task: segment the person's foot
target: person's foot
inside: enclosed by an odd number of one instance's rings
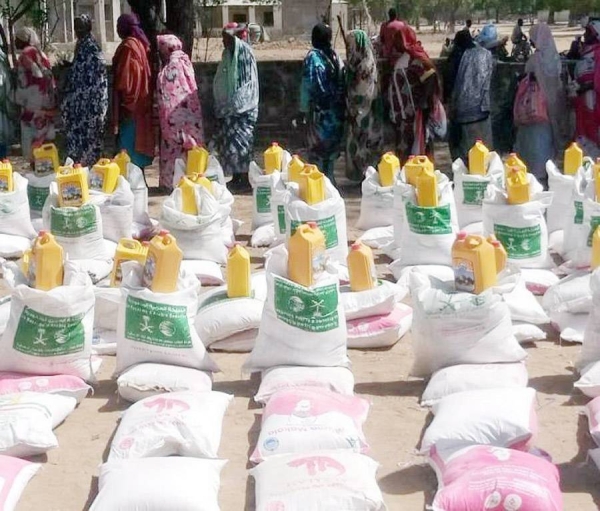
[[[232,180],[228,183],[228,187],[231,192],[242,193],[251,191],[251,186],[249,180],[248,173],[242,174],[234,174]]]

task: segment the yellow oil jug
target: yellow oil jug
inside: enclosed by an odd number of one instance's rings
[[[380,185],[383,187],[389,187],[394,184],[396,177],[400,170],[400,159],[392,152],[387,152],[382,157],[378,165],[378,170]]]
[[[230,298],[235,298],[250,297],[252,293],[251,278],[251,262],[250,255],[247,250],[237,242],[229,252],[227,260],[227,296]]]
[[[452,261],[455,278],[455,285],[457,290],[460,291],[478,294],[497,284],[497,270],[494,252],[494,248],[484,237],[476,235],[471,235],[461,232],[457,236],[452,248]]]
[[[149,243],[145,242],[141,243],[137,240],[126,238],[121,238],[115,252],[113,267],[111,275],[111,287],[119,287],[122,282],[122,274],[121,263],[128,261],[135,261],[143,265],[145,264],[148,252]]]
[[[299,190],[300,198],[309,205],[317,204],[324,201],[326,196],[326,190],[324,176],[319,170],[316,165],[310,165],[306,164],[300,175]]]
[[[209,179],[203,175],[197,174],[192,174],[187,176],[190,181],[195,184],[203,187],[213,195],[214,189],[213,182]]]
[[[47,291],[63,285],[64,273],[63,248],[57,243],[53,235],[46,231],[40,231],[33,243],[32,248],[25,253],[23,259],[23,268],[24,272],[27,276],[31,286],[43,291]]]
[[[510,169],[507,178],[507,186],[508,204],[513,205],[522,204],[530,201],[530,190],[526,172],[516,167]]]
[[[128,166],[131,161],[131,159],[128,154],[128,153],[124,148],[114,157],[114,162],[118,165],[121,175],[126,178],[128,177]]]
[[[351,291],[356,292],[371,290],[377,286],[377,277],[376,268],[373,255],[371,248],[361,242],[356,242],[351,247],[347,260]]]
[[[429,168],[424,168],[417,177],[416,186],[417,202],[420,207],[438,207],[437,178],[434,171]]]
[[[507,178],[511,169],[516,168],[523,171],[523,172],[527,173],[528,169],[524,162],[520,159],[516,153],[510,153],[508,157],[505,162],[505,173]]]
[[[178,187],[181,191],[182,207],[182,212],[189,215],[197,216],[199,212],[197,204],[196,189],[197,185],[192,182],[188,177],[182,177],[179,183]]]
[[[597,158],[596,162],[593,166],[592,170],[595,186],[596,201],[600,201],[600,158]]]
[[[482,140],[478,139],[473,147],[469,150],[468,157],[469,174],[480,175],[486,175],[487,171],[487,159],[490,151],[484,144]]]
[[[300,225],[291,237],[289,241],[288,248],[289,253],[288,260],[288,278],[296,283],[306,287],[312,286],[318,277],[325,269],[326,257],[326,252],[325,237],[315,222],[308,222],[310,223]]]
[[[502,243],[498,240],[494,234],[488,236],[487,240],[494,248],[495,260],[497,273],[502,272],[506,266],[508,257],[507,253]]]
[[[72,167],[61,167],[56,179],[58,188],[58,199],[59,207],[79,207],[88,202],[89,198],[89,191],[87,177],[83,169],[79,163]]]
[[[583,164],[583,151],[577,142],[573,142],[564,152],[564,175],[572,175],[576,174],[578,170]]]
[[[105,192],[103,193],[111,194],[116,190],[118,179],[121,173],[117,163],[108,159],[100,159],[92,168],[89,177],[89,185],[90,189]]]
[[[293,156],[288,168],[288,182],[294,182],[299,183],[300,179],[300,175],[303,170],[305,166],[304,162],[301,159],[299,155],[293,155]]]
[[[58,151],[55,145],[51,143],[39,146],[33,149],[34,165],[34,174],[38,176],[44,176],[49,174],[58,172],[60,165]]]
[[[433,172],[434,168],[433,164],[427,156],[410,156],[404,168],[405,172],[406,182],[412,186],[416,187],[417,183],[417,178],[420,174],[423,169],[427,169]]]
[[[208,166],[209,152],[202,146],[195,146],[189,150],[187,154],[186,175],[194,174],[198,174],[202,175],[205,174]]]
[[[175,238],[167,230],[163,230],[150,241],[148,248],[148,252],[143,273],[143,285],[156,293],[170,293],[176,291],[180,268],[183,257],[183,253],[178,246]]]
[[[594,232],[592,239],[592,254],[591,267],[592,271],[597,269],[600,265],[600,225]]]
[[[13,170],[12,165],[8,159],[4,159],[0,164],[0,193],[9,193],[14,191]]]
[[[277,171],[281,171],[283,160],[283,150],[277,142],[273,142],[269,148],[264,152],[264,173],[267,175],[271,174]]]

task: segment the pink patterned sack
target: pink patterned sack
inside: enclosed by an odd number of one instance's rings
[[[525,126],[529,125],[549,122],[547,100],[544,91],[531,73],[522,79],[518,86],[513,109],[514,121],[517,126]]]
[[[21,496],[25,488],[30,480],[40,468],[40,464],[32,463],[18,458],[0,455],[0,510],[5,511],[14,511]]]

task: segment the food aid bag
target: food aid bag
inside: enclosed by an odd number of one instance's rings
[[[362,193],[360,211],[360,215],[357,223],[356,228],[362,230],[368,230],[379,227],[387,227],[392,225],[394,198],[393,186],[384,187],[380,185],[379,175],[376,169],[372,167],[368,167],[365,173],[365,177],[361,185]]]
[[[548,314],[566,312],[573,314],[589,314],[593,308],[593,298],[591,284],[593,274],[588,271],[582,270],[573,273],[562,279],[556,284],[550,287],[543,296],[542,305]]]
[[[584,334],[582,349],[576,366],[580,370],[593,363],[600,361],[600,269],[596,269],[592,274],[590,281],[590,287],[592,294],[592,307]]]
[[[0,506],[7,511],[13,511],[18,504],[22,494],[30,481],[42,466],[40,463],[34,463],[13,457],[0,455],[0,478],[4,482],[3,491],[3,495],[0,501]]]
[[[110,258],[114,255],[107,247],[104,241],[102,215],[98,206],[89,202],[80,207],[58,207],[58,189],[56,183],[52,183],[49,196],[43,211],[43,220],[44,228],[52,233],[56,239],[57,243],[63,247],[66,256],[71,260],[105,260]]]
[[[286,179],[287,173],[282,173],[281,178],[274,182],[271,194],[271,211],[273,227],[273,237],[271,242],[271,246],[275,246],[284,243],[286,239],[286,226],[289,222],[286,218],[286,209],[285,205],[291,193],[288,189]]]
[[[400,248],[400,262],[402,266],[435,264],[440,265],[451,265],[451,252],[458,230],[458,222],[454,196],[452,190],[452,184],[446,176],[436,171],[438,194],[438,207],[418,207],[415,187],[398,180],[394,188],[394,230],[395,246]]]
[[[257,372],[281,365],[334,367],[348,365],[346,350],[347,336],[345,315],[339,292],[339,282],[337,273],[324,272],[310,288],[299,285],[287,278],[288,251],[284,246],[279,246],[271,250],[266,262],[267,296],[257,339],[253,351],[244,365],[244,370],[248,372]]]
[[[133,238],[146,238],[151,236],[154,229],[154,225],[149,215],[148,200],[148,188],[145,181],[144,174],[141,168],[130,162],[127,167],[127,175],[126,179],[130,186],[133,197]]]
[[[28,180],[17,173],[13,172],[14,187],[12,192],[8,192],[0,193],[0,257],[20,257],[27,248],[30,243],[31,239],[35,237],[36,233],[31,221],[27,191],[28,187]]]
[[[44,206],[50,194],[50,185],[56,181],[56,175],[54,172],[45,176],[37,176],[33,173],[26,174],[27,183],[27,194],[29,202],[30,212],[31,219],[41,219]]]
[[[88,381],[94,381],[94,373],[99,364],[92,359],[92,345],[95,297],[91,281],[87,273],[80,270],[72,262],[66,262],[64,270],[64,284],[49,291],[44,291],[31,288],[25,283],[25,278],[15,265],[5,265],[4,271],[8,284],[12,287],[10,317],[0,344],[0,371],[17,372],[38,375],[55,375],[60,374],[76,376]]]
[[[121,292],[120,288],[112,287],[94,286],[95,302],[94,327],[93,349],[96,354],[101,355],[116,355],[117,343],[117,319],[119,306],[121,299]]]
[[[116,374],[118,375],[133,365],[143,363],[161,363],[188,367],[211,372],[219,371],[217,367],[207,354],[205,348],[194,327],[200,285],[195,276],[181,273],[178,280],[177,291],[170,293],[154,293],[149,289],[142,287],[143,266],[133,261],[122,264],[124,278],[121,289],[122,293],[117,322],[117,355]]]
[[[348,250],[348,243],[346,223],[346,212],[345,203],[338,191],[331,183],[328,178],[324,177],[326,191],[325,201],[310,206],[300,198],[298,185],[294,183],[288,184],[290,192],[286,197],[285,207],[286,229],[286,238],[288,239],[295,233],[298,226],[308,222],[316,222],[325,237],[327,255],[332,262],[346,265]]]
[[[503,182],[504,167],[500,156],[495,152],[490,152],[486,160],[486,167],[487,171],[485,175],[471,174],[462,159],[458,159],[453,162],[452,167],[454,178],[454,194],[459,225],[461,229],[469,225],[482,221],[482,205],[488,185],[492,183],[499,185]]]
[[[564,227],[563,244],[562,248],[559,252],[563,259],[576,266],[580,262],[585,265],[589,265],[589,261],[583,261],[584,257],[582,254],[585,250],[590,229],[590,226],[584,223],[584,203],[589,189],[593,200],[594,194],[594,182],[591,178],[589,171],[586,172],[581,169],[573,176],[573,183],[570,200],[563,211],[564,219]]]
[[[507,196],[505,191],[496,186],[490,186],[486,197],[483,203],[483,224],[484,236],[495,235],[505,248],[508,258],[508,262],[522,268],[551,268],[553,264],[548,252],[548,231],[545,218],[545,211],[552,203],[553,194],[549,192],[540,192],[532,196],[531,200],[525,204],[511,205],[507,204]]]
[[[251,162],[249,166],[249,180],[253,190],[252,228],[254,230],[262,226],[273,222],[271,210],[271,201],[272,191],[276,183],[282,179],[281,173],[276,171],[271,174],[266,174],[255,162]]]
[[[211,261],[225,265],[228,251],[227,246],[224,241],[225,226],[231,212],[231,208],[219,204],[216,198],[202,186],[197,186],[195,190],[196,194],[196,202],[199,213],[198,215],[190,215],[182,212],[182,189],[176,188],[168,199],[164,201],[160,222],[163,228],[169,230],[176,239],[179,247],[183,252],[184,259],[195,259]],[[228,236],[234,237],[230,225]]]
[[[224,186],[226,184],[224,172],[217,158],[212,154],[210,154],[208,160],[207,168],[204,176],[212,182],[217,182]],[[179,158],[175,160],[173,180],[173,189],[177,188],[181,180],[186,174],[186,159]]]
[[[123,238],[131,238],[133,231],[134,194],[129,183],[123,176],[119,176],[115,190],[111,195],[100,191],[90,190],[90,203],[94,204],[98,206],[102,217],[103,233],[104,238],[117,243]]]
[[[415,271],[410,274],[410,284],[414,311],[412,329],[414,360],[411,374],[417,377],[427,377],[442,368],[460,364],[475,364],[513,362],[518,362],[526,358],[527,354],[521,347],[513,335],[511,318],[509,309],[500,296],[488,291],[478,295],[467,293],[458,293],[434,288],[429,277]]]

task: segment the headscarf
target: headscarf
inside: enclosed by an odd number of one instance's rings
[[[396,50],[403,53],[408,53],[413,58],[422,61],[426,69],[432,69],[435,67],[433,63],[419,40],[416,33],[409,25],[405,24],[395,35],[395,43],[394,45]]]
[[[74,19],[78,19],[81,23],[86,32],[86,34],[90,34],[92,31],[92,20],[90,16],[86,14],[83,14],[79,16]]]
[[[486,47],[498,40],[497,27],[492,23],[487,23],[483,28],[480,33],[477,37],[477,42],[483,46]]]
[[[139,19],[136,14],[122,14],[117,21],[117,29],[119,33],[123,34],[125,38],[132,37],[140,41],[148,52],[150,47],[150,43],[140,24]]]
[[[235,22],[230,22],[225,25],[223,29],[223,33],[240,39],[245,42],[248,42],[248,26],[244,24],[240,24]]]
[[[312,46],[316,49],[321,51],[335,63],[334,52],[332,45],[332,31],[329,25],[323,23],[319,23],[313,27],[311,38]]]
[[[545,23],[540,23],[532,27],[530,31],[530,41],[534,44],[540,63],[540,69],[545,76],[556,76],[560,75],[562,68],[560,56],[557,50],[556,45],[549,26]]]
[[[20,27],[15,33],[15,38],[20,41],[34,47],[39,48],[40,46],[40,41],[36,31],[29,27]]]
[[[467,50],[475,47],[476,45],[469,30],[461,30],[455,36],[452,50],[449,56],[449,65],[448,65],[445,84],[444,91],[447,96],[451,95],[456,81],[463,56]]]

